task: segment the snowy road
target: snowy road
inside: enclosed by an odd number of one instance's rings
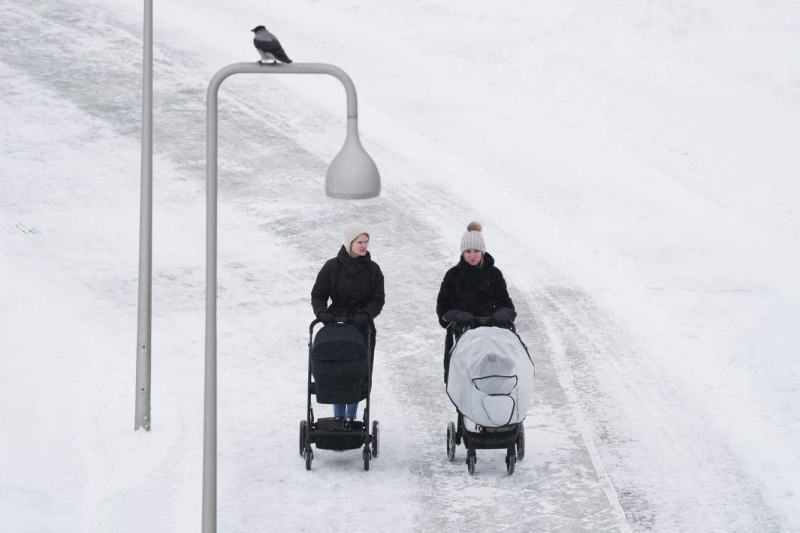
[[[296,88],[306,83],[256,76],[226,81],[220,96],[219,525],[221,531],[688,531],[785,531],[792,527],[764,496],[763,490],[691,393],[648,356],[625,323],[557,267],[533,252],[523,236],[543,231],[536,216],[527,214],[527,189],[500,206],[474,205],[428,175],[450,177],[463,170],[468,184],[470,162],[453,155],[424,154],[418,161],[380,120],[364,142],[384,174],[383,196],[359,203],[325,198],[321,178],[344,133],[344,97],[333,106]],[[56,496],[15,464],[16,479],[0,488],[11,495],[0,514],[18,516],[19,531],[49,530],[42,508],[67,518],[77,531],[185,531],[197,528],[200,514],[204,275],[205,94],[209,78],[222,65],[202,59],[181,32],[157,33],[155,76],[155,190],[153,432],[130,436],[135,306],[141,51],[137,7],[52,0],[27,4],[1,3],[0,116],[52,129],[52,137],[24,128],[3,143],[2,160],[23,170],[3,179],[2,242],[17,260],[5,273],[18,276],[23,289],[66,272],[74,298],[15,292],[14,296],[67,317],[75,298],[87,298],[93,313],[107,313],[120,339],[109,333],[70,364],[81,366],[74,380],[104,373],[104,357],[114,378],[82,394],[82,410],[69,412],[63,423],[92,433],[76,454],[17,453],[23,463],[37,459],[75,479],[76,490],[65,494],[66,503],[51,508],[36,501]],[[496,254],[520,313],[517,324],[536,365],[536,394],[526,422],[527,454],[512,477],[505,474],[504,451],[479,451],[476,476],[468,476],[461,446],[454,464],[445,459],[445,427],[455,414],[441,383],[443,332],[435,322],[434,300],[442,274],[457,260],[456,239],[478,212],[498,246],[515,254]],[[370,250],[386,276],[387,305],[379,319],[372,417],[381,422],[381,454],[364,473],[357,453],[317,452],[311,474],[297,455],[297,426],[304,413],[307,330],[310,288],[319,266],[338,249],[339,228],[355,217],[375,231]],[[40,242],[18,228],[46,218],[53,208],[62,223],[41,231]],[[357,77],[363,121],[380,107],[375,94],[366,100]],[[338,95],[335,80],[316,82]],[[85,163],[107,164],[107,175]],[[94,257],[86,266],[76,248]]]

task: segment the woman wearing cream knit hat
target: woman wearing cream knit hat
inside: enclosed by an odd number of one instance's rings
[[[343,228],[343,243],[336,256],[325,263],[318,274],[311,293],[311,301],[313,310],[318,319],[325,324],[333,322],[335,317],[345,317],[360,330],[367,346],[371,347],[370,357],[374,358],[375,336],[374,319],[379,315],[384,305],[384,278],[380,267],[371,258],[368,248],[370,237],[369,230],[360,222],[352,222]],[[334,416],[352,419],[356,416],[358,404],[334,404]]]
[[[487,252],[480,222],[471,222],[461,240],[461,254],[458,264],[447,271],[442,282],[438,296],[436,309],[440,325],[445,329],[453,323],[461,325],[472,325],[475,317],[491,317],[495,325],[504,326],[509,325],[516,317],[513,303],[508,293],[506,282],[501,271],[495,265],[494,258]],[[447,380],[448,356],[454,341],[453,335],[447,334],[445,346],[445,383]]]

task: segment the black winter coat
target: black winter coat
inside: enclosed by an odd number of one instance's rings
[[[352,317],[359,312],[365,312],[371,321],[380,314],[385,302],[384,277],[378,264],[372,261],[369,252],[363,257],[351,257],[343,245],[335,258],[327,261],[318,274],[311,293],[313,310],[315,315],[326,309],[336,317]],[[332,300],[329,307],[328,299]]]
[[[475,317],[490,317],[495,310],[502,307],[515,309],[508,292],[506,282],[500,270],[494,266],[494,258],[488,253],[484,253],[483,265],[473,266],[466,262],[462,256],[458,264],[447,271],[441,285],[437,300],[437,305],[436,309],[440,325],[445,328],[450,324],[442,319],[442,314],[454,309],[471,312]]]

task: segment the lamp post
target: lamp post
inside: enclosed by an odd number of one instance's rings
[[[347,99],[347,133],[344,145],[327,170],[325,187],[327,195],[335,198],[356,199],[376,197],[380,192],[380,175],[374,162],[361,145],[357,129],[357,105],[355,88],[352,81],[344,71],[332,65],[316,63],[264,65],[256,63],[237,63],[226,66],[216,73],[209,85],[207,99],[207,187],[206,294],[204,417],[202,533],[216,533],[217,505],[217,340],[216,336],[217,318],[217,202],[218,93],[221,83],[228,77],[236,73],[325,74],[332,75],[341,81],[345,87]]]
[[[152,29],[153,19],[152,0],[144,0],[143,42],[143,91],[141,169],[140,227],[139,254],[138,302],[136,371],[135,431],[141,428],[150,431],[151,415],[150,389],[151,383],[151,319],[152,277],[152,140],[153,136],[152,115],[153,65],[153,46]]]

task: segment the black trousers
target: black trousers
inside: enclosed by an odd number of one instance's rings
[[[449,371],[450,353],[453,347],[455,342],[455,338],[453,333],[451,329],[448,329],[446,334],[444,354],[444,383],[447,384],[448,380]]]

